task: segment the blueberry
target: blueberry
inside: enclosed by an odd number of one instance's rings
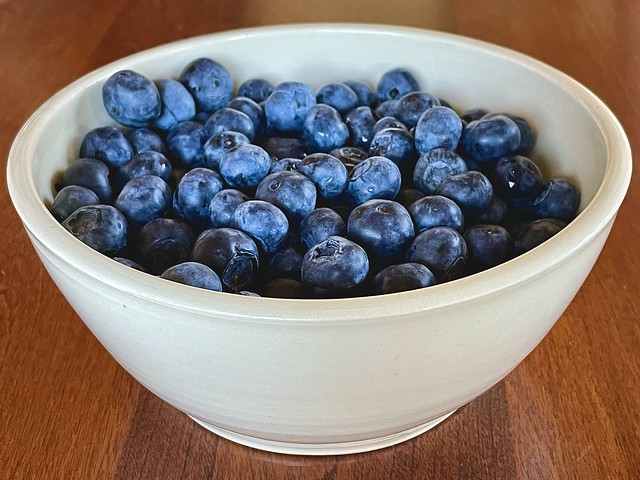
[[[165,154],[165,144],[163,138],[153,131],[147,128],[135,128],[130,130],[126,133],[126,137],[133,149],[133,154],[136,155],[144,152],[151,151],[162,153]]]
[[[127,240],[127,222],[124,216],[112,205],[90,205],[78,208],[62,222],[63,227],[88,246],[101,253],[112,256],[126,246]]]
[[[303,245],[308,249],[332,236],[346,236],[346,225],[343,219],[335,210],[326,207],[322,207],[314,210],[307,215],[303,220],[300,227],[300,239]]]
[[[408,262],[393,265],[386,267],[375,275],[372,280],[372,289],[374,294],[385,294],[413,290],[430,286],[437,283],[436,279],[432,272],[425,266],[419,263]]]
[[[224,158],[220,161],[219,168],[219,172],[226,183],[233,188],[238,188],[255,187],[268,173],[271,166],[271,160],[267,152],[260,147],[252,144],[241,145],[227,152]]]
[[[113,257],[113,261],[114,260],[126,266],[145,273],[149,272],[141,265],[137,262],[128,258],[115,256],[117,257]]]
[[[347,197],[352,205],[359,205],[371,199],[394,199],[400,190],[402,178],[400,170],[397,165],[386,157],[378,156],[374,156],[366,159],[356,165],[349,174],[346,190]]]
[[[510,233],[502,226],[487,224],[478,224],[471,227],[465,231],[464,237],[468,250],[468,260],[469,268],[475,271],[481,271],[492,267],[502,263],[510,259],[512,255],[514,243]]]
[[[376,123],[376,120],[373,113],[369,107],[365,106],[361,106],[350,111],[345,117],[345,123],[349,129],[350,139],[350,144],[355,147],[368,148],[373,137],[373,128]]]
[[[80,149],[80,157],[93,158],[103,161],[106,164],[113,167],[118,167],[128,162],[133,157],[133,148],[121,130],[115,127],[100,127],[90,131],[83,138]]]
[[[195,287],[216,291],[221,291],[222,287],[220,279],[216,273],[209,267],[200,263],[194,262],[185,262],[173,266],[169,268],[161,274],[161,278]]]
[[[138,232],[135,245],[137,258],[140,262],[150,273],[159,275],[171,266],[187,261],[195,240],[193,231],[187,223],[178,219],[158,218],[145,224]]]
[[[409,210],[409,208],[413,203],[422,198],[425,197],[425,193],[415,188],[401,188],[396,196],[395,200]]]
[[[243,82],[239,87],[237,97],[246,97],[258,103],[265,101],[272,92],[274,88],[272,84],[264,79],[257,78],[253,79],[249,79]]]
[[[114,73],[104,84],[102,90],[102,96],[105,109],[111,118],[123,125],[130,127],[146,127],[151,125],[155,119],[159,117],[162,107],[160,95],[156,86],[152,81],[140,74],[129,70],[125,70]]]
[[[303,255],[297,247],[293,246],[284,246],[274,253],[269,260],[268,266],[269,278],[288,278],[298,280],[300,280],[300,273]]]
[[[329,292],[338,292],[356,287],[364,281],[369,271],[369,263],[367,255],[363,248],[356,243],[343,237],[337,236],[331,236],[308,250],[304,255],[301,268],[301,276],[303,285],[310,288],[319,288]]]
[[[466,264],[468,253],[466,242],[460,232],[448,227],[435,227],[426,230],[417,235],[409,247],[406,256],[407,261],[419,263],[424,265],[431,270],[439,281],[449,281],[458,278],[463,274]]]
[[[206,141],[203,147],[204,166],[208,168],[218,170],[221,161],[229,151],[241,145],[245,145],[250,143],[249,139],[242,133],[229,131],[223,131],[212,136]]]
[[[169,130],[179,123],[192,119],[196,113],[196,105],[193,97],[183,84],[173,79],[165,79],[156,81],[156,85],[160,95],[162,106],[162,114],[154,121],[153,126],[161,130],[165,131]]]
[[[61,222],[77,209],[84,206],[99,204],[100,200],[96,194],[88,188],[77,185],[70,185],[63,188],[56,194],[52,207],[52,213],[56,219]]]
[[[261,137],[266,127],[266,120],[262,107],[252,99],[245,97],[234,97],[226,107],[240,111],[247,115],[251,120],[253,124],[255,137]]]
[[[319,104],[312,107],[308,112],[303,122],[302,137],[311,150],[318,152],[328,152],[334,149],[345,145],[349,137],[349,130],[346,124],[342,120],[341,116],[333,107],[323,104]]]
[[[397,106],[398,100],[388,100],[383,102],[376,106],[374,112],[378,118],[391,117],[395,117],[397,114]]]
[[[316,92],[316,102],[319,104],[325,104],[331,106],[342,115],[343,115],[352,110],[358,106],[358,97],[356,94],[350,87],[343,83],[331,83],[321,86]]]
[[[268,254],[277,251],[286,239],[289,228],[289,223],[284,213],[276,206],[268,202],[260,200],[250,200],[240,204],[234,212],[232,223],[233,227],[246,233],[253,239],[262,251]]]
[[[174,212],[179,216],[199,226],[206,226],[210,225],[210,220],[209,207],[214,195],[223,189],[224,185],[220,176],[215,171],[202,167],[189,170],[181,179],[174,193],[173,202]]]
[[[214,195],[209,205],[209,214],[212,227],[228,227],[232,224],[233,213],[238,205],[250,199],[246,195],[238,190],[232,189],[223,189]]]
[[[413,220],[417,232],[419,233],[427,229],[442,226],[450,227],[458,231],[462,231],[464,224],[464,216],[459,206],[451,199],[438,195],[429,195],[419,199],[409,206],[408,210]]]
[[[456,149],[462,133],[462,122],[455,111],[446,107],[436,106],[425,111],[420,117],[416,126],[415,135],[416,148],[421,155],[430,150],[438,148],[445,148],[451,150]]]
[[[79,158],[74,161],[67,167],[63,173],[62,182],[64,186],[76,185],[85,187],[93,191],[98,197],[102,203],[109,203],[112,198],[112,188],[109,179],[109,169],[106,164],[99,160],[91,158]]]
[[[178,124],[169,130],[167,137],[167,147],[170,157],[178,164],[188,168],[200,167],[204,165],[204,159],[203,146],[206,140],[204,136],[205,130],[203,125],[194,121],[186,121]]]
[[[435,194],[441,195],[451,199],[459,205],[465,216],[476,217],[480,215],[486,210],[490,203],[493,196],[493,188],[491,183],[484,174],[476,171],[470,171],[465,173],[454,175],[443,181],[436,189]]]
[[[475,222],[482,224],[504,225],[506,223],[509,213],[509,208],[506,202],[500,197],[494,194],[486,210],[480,215],[475,218]]]
[[[308,154],[309,150],[304,141],[298,138],[278,137],[270,137],[260,142],[260,146],[265,149],[271,157],[275,159],[292,158],[302,159]]]
[[[484,117],[469,123],[465,126],[462,132],[461,143],[466,152],[475,160],[481,162],[501,157],[513,153],[519,146],[521,139],[520,130],[514,121],[503,115],[495,115],[488,118]]]
[[[368,153],[364,150],[360,148],[356,147],[352,147],[346,146],[347,147],[342,147],[332,150],[330,154],[339,159],[345,166],[349,172],[357,165],[361,162],[369,157]]]
[[[483,108],[473,108],[465,111],[460,115],[461,120],[468,124],[473,121],[478,120],[489,113],[489,111]]]
[[[394,99],[398,99],[408,93],[420,90],[420,86],[413,74],[406,69],[402,68],[395,68],[384,73],[378,82],[376,91],[378,99],[381,102]]]
[[[555,218],[567,222],[571,221],[575,217],[580,201],[580,195],[578,190],[573,183],[565,179],[559,178],[555,178],[548,181],[540,193],[530,202],[530,212],[538,218]]]
[[[492,178],[493,184],[496,191],[504,200],[519,200],[531,198],[537,196],[543,188],[542,174],[536,164],[526,157],[518,155],[501,157],[493,169]]]
[[[314,153],[305,157],[302,162],[298,165],[298,171],[312,180],[318,189],[320,196],[324,199],[331,199],[336,198],[342,194],[346,186],[348,173],[346,167],[338,158],[326,153]]]
[[[380,131],[389,128],[398,128],[403,129],[408,131],[409,130],[406,125],[396,118],[392,116],[385,116],[376,121],[374,125],[372,132],[374,135]]]
[[[297,171],[298,166],[302,160],[297,158],[281,158],[281,159],[273,161],[270,168],[269,173],[276,173],[282,171]]]
[[[135,177],[146,175],[154,175],[162,178],[165,182],[169,182],[172,174],[172,168],[171,164],[163,154],[155,151],[146,151],[136,155],[127,163],[121,166],[117,171],[117,175],[119,182],[123,185]]]
[[[519,116],[507,113],[501,113],[499,114],[487,114],[482,118],[489,119],[498,115],[501,115],[505,116],[513,121],[519,129],[521,138],[518,146],[513,153],[516,154],[526,156],[532,152],[536,139],[536,134],[531,124],[525,119]]]
[[[231,100],[233,92],[233,81],[229,73],[226,68],[214,60],[207,58],[199,58],[188,64],[181,73],[179,78],[180,82],[184,85],[194,98],[198,110],[210,112],[214,112],[223,107]]]
[[[519,232],[514,241],[514,251],[516,255],[519,255],[533,249],[546,241],[550,238],[558,233],[566,224],[560,220],[552,219],[538,219],[526,224],[523,229]]]
[[[130,225],[140,226],[165,214],[171,206],[172,191],[166,182],[159,177],[152,175],[143,175],[132,178],[129,182],[127,182],[115,201],[115,207],[122,212]]]
[[[214,135],[219,133],[228,131],[241,133],[251,141],[255,138],[255,128],[252,119],[246,114],[233,108],[223,107],[214,112],[205,123],[203,136],[207,140]]]
[[[404,252],[408,244],[413,240],[415,233],[413,222],[409,213],[404,207],[395,201],[380,199],[374,199],[366,202],[354,208],[349,217],[347,223],[348,237],[356,242],[366,250],[368,254],[376,259],[386,260],[399,258]]]
[[[317,194],[315,185],[311,180],[301,173],[286,170],[267,175],[260,183],[257,187],[255,197],[258,200],[264,200],[278,207],[287,216],[290,226],[297,226],[315,207]]]
[[[414,169],[413,176],[414,186],[426,194],[433,194],[441,183],[452,176],[467,172],[467,165],[462,157],[450,149],[439,148],[428,151],[420,156]]]
[[[433,107],[441,105],[438,98],[426,92],[411,92],[399,98],[396,107],[396,117],[409,128],[416,126],[423,113]]]
[[[305,288],[299,280],[288,278],[274,278],[263,285],[260,289],[260,294],[263,297],[278,298],[305,298]]]
[[[232,291],[240,291],[254,282],[259,266],[259,253],[255,242],[245,233],[232,228],[218,228],[206,230],[200,234],[196,241],[191,253],[192,260],[205,264],[215,271],[219,276],[224,286]]]
[[[316,103],[315,94],[308,85],[298,82],[283,82],[275,87],[273,91],[265,101],[264,106],[264,110],[268,128],[275,132],[294,133],[302,131],[303,123],[309,111]]]
[[[417,153],[415,149],[415,141],[413,136],[405,130],[398,128],[387,128],[376,133],[373,138],[370,145],[369,152],[370,156],[383,156],[388,158],[401,167],[412,166],[417,158]]]
[[[358,101],[358,106],[365,106],[370,107],[374,104],[376,100],[376,96],[372,89],[370,85],[362,81],[356,80],[348,80],[343,83],[353,90],[357,97]]]

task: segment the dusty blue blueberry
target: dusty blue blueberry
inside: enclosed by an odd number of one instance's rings
[[[358,101],[358,106],[366,106],[371,107],[376,101],[376,96],[373,90],[369,84],[365,82],[357,80],[348,80],[343,83],[353,90],[357,97]]]
[[[432,194],[443,181],[454,175],[464,173],[468,171],[467,166],[463,158],[453,151],[448,149],[438,148],[427,152],[420,156],[415,166],[413,174],[413,182],[415,187],[427,194]]]
[[[471,271],[476,272],[490,268],[500,264],[510,259],[513,253],[514,242],[509,232],[503,227],[498,225],[484,224],[476,224],[465,231],[463,235],[468,249],[468,267]]]
[[[535,163],[526,157],[518,155],[512,155],[500,158],[493,169],[492,176],[493,185],[496,191],[501,197],[507,201],[520,200],[532,198],[538,195],[544,186],[541,172]]]
[[[339,159],[345,166],[349,172],[358,164],[364,160],[369,157],[368,152],[358,147],[346,146],[332,150],[330,154]]]
[[[515,255],[520,255],[540,245],[555,235],[566,226],[566,223],[556,219],[538,219],[526,224],[519,232],[514,241],[514,251]]]
[[[423,154],[430,150],[438,148],[445,148],[451,150],[455,150],[461,137],[462,131],[462,122],[456,112],[449,108],[440,106],[436,106],[429,109],[422,114],[419,119],[414,133],[416,145],[419,154]]]
[[[93,158],[103,161],[106,164],[113,167],[118,167],[128,162],[133,157],[133,148],[121,130],[115,127],[100,127],[90,131],[83,138],[80,149],[80,157]]]
[[[466,217],[474,218],[482,214],[488,207],[493,196],[493,188],[491,183],[485,175],[476,171],[469,171],[469,172],[453,175],[442,182],[435,190],[435,194],[444,196],[456,202],[461,209]]]
[[[219,174],[212,170],[202,167],[189,170],[181,179],[174,193],[173,200],[173,208],[176,215],[199,226],[206,226],[210,225],[210,219],[209,208],[211,201],[216,194],[224,188],[224,184]]]
[[[345,145],[349,138],[349,129],[338,112],[331,106],[323,104],[319,104],[312,107],[309,111],[303,122],[302,137],[310,149],[315,152],[328,152],[334,149]]]
[[[512,153],[517,149],[520,144],[521,139],[520,130],[514,121],[503,115],[496,115],[488,118],[484,117],[469,123],[463,128],[461,139],[461,144],[470,157],[477,161],[482,162],[498,158]]]
[[[91,158],[79,158],[72,162],[63,172],[62,181],[63,186],[76,185],[85,187],[93,191],[98,197],[102,203],[110,203],[112,196],[112,189],[109,177],[109,167],[103,162],[99,160]]]
[[[209,205],[209,214],[212,226],[218,228],[231,226],[233,214],[238,205],[250,199],[249,197],[239,190],[233,189],[223,189],[214,195]]]
[[[250,143],[249,139],[242,133],[229,131],[223,131],[212,136],[206,141],[203,147],[204,166],[208,168],[218,170],[221,161],[229,151],[241,145],[245,145]]]
[[[172,128],[179,123],[192,119],[196,113],[196,105],[193,97],[183,84],[173,79],[163,79],[155,82],[161,97],[162,109],[162,113],[153,123],[154,127],[166,131]]]
[[[300,242],[308,249],[332,236],[346,236],[346,225],[342,217],[333,209],[326,207],[321,207],[315,209],[305,217],[300,226]]]
[[[349,111],[345,117],[345,123],[349,129],[351,146],[360,147],[367,150],[374,135],[373,128],[376,123],[376,119],[371,109],[367,106],[361,106]]]
[[[171,205],[172,192],[168,184],[159,177],[152,175],[143,175],[141,176],[136,176],[126,183],[114,203],[117,209],[121,211],[126,218],[130,226],[140,226],[167,213]]]
[[[536,133],[531,124],[525,119],[519,116],[507,113],[491,113],[493,114],[488,114],[483,117],[485,119],[489,119],[499,115],[505,116],[513,121],[517,126],[520,132],[520,143],[513,153],[515,154],[527,156],[532,152],[536,139]]]
[[[438,98],[426,92],[411,92],[399,98],[396,107],[396,117],[409,128],[415,127],[423,113],[433,107],[440,106]]]
[[[359,205],[371,199],[394,199],[400,190],[402,179],[399,167],[393,162],[386,157],[378,156],[374,156],[366,159],[356,165],[349,174],[346,190],[347,197],[351,205]]]
[[[318,288],[328,292],[339,292],[351,289],[361,284],[366,278],[369,271],[369,261],[365,250],[355,242],[340,236],[330,236],[330,237],[309,249],[303,257],[301,272],[302,284],[309,288]]]
[[[110,117],[121,124],[130,127],[149,127],[161,113],[162,107],[160,95],[156,86],[153,82],[141,74],[128,70],[124,70],[115,73],[103,85],[102,92],[103,104]]]
[[[249,79],[245,81],[239,86],[237,96],[240,97],[247,97],[258,103],[265,101],[272,92],[274,88],[272,84],[266,80],[261,78],[256,78],[252,79]]]
[[[187,261],[195,240],[195,236],[191,227],[185,222],[179,219],[167,218],[157,218],[143,225],[137,234],[135,244],[135,253],[140,263],[152,274],[159,275],[171,266]]]
[[[88,188],[77,185],[70,185],[63,188],[56,194],[52,207],[52,213],[57,220],[62,221],[79,208],[85,206],[99,204],[100,200],[96,194]]]
[[[227,69],[219,63],[209,58],[200,58],[193,61],[186,66],[180,75],[179,80],[184,85],[194,98],[198,110],[213,112],[223,107],[231,100],[233,93],[233,81]]]
[[[62,224],[70,233],[87,245],[97,251],[106,255],[113,255],[126,246],[128,228],[126,219],[114,206],[99,204],[80,207],[65,219]]]
[[[384,73],[381,77],[378,82],[376,91],[378,99],[381,102],[394,99],[398,99],[407,93],[419,91],[420,87],[419,83],[412,73],[404,68],[395,68]]]
[[[177,125],[169,130],[166,141],[169,157],[179,165],[189,168],[200,167],[204,165],[204,160],[203,145],[207,139],[204,136],[205,131],[203,125],[197,122],[191,121],[185,121]]]
[[[408,131],[409,129],[401,121],[396,118],[392,116],[385,116],[377,120],[375,124],[372,131],[374,135],[381,130],[388,128],[398,128],[403,129]]]
[[[222,285],[219,277],[212,269],[205,265],[197,262],[183,262],[169,268],[160,275],[162,278],[186,285],[214,291],[222,291]]]
[[[416,160],[417,156],[414,137],[408,131],[398,128],[387,128],[376,133],[373,138],[370,145],[369,152],[370,156],[383,156],[388,158],[401,167],[412,167]]]
[[[242,290],[253,283],[258,273],[259,267],[259,252],[256,243],[245,233],[236,229],[227,227],[206,230],[199,235],[192,250],[191,255],[192,260],[205,264],[217,273],[226,289],[236,292]]]
[[[273,160],[270,168],[269,173],[276,173],[282,171],[297,171],[297,165],[303,160],[296,158],[282,158],[277,160]]]
[[[311,153],[303,140],[298,138],[280,137],[269,137],[260,142],[260,146],[266,150],[271,157],[275,159],[292,158],[302,159],[309,153]]]
[[[150,129],[142,127],[143,128],[137,128],[131,129],[126,133],[126,137],[133,149],[134,155],[149,151],[159,152],[164,154],[166,149],[163,137],[162,137]]]
[[[436,284],[437,280],[431,271],[425,266],[419,263],[406,262],[393,265],[387,267],[378,272],[372,279],[372,290],[374,294],[386,294],[413,290],[430,286]]]
[[[290,226],[298,226],[303,219],[315,208],[317,195],[317,191],[313,182],[303,174],[297,172],[284,170],[279,172],[273,173],[268,175],[258,184],[255,195],[255,199],[267,201],[278,207],[287,217]]]
[[[226,184],[233,188],[244,188],[257,186],[268,173],[271,166],[271,160],[267,152],[260,147],[252,144],[241,145],[227,152],[225,156],[220,162],[219,167],[219,171]]]
[[[343,83],[330,83],[322,86],[316,91],[316,102],[319,104],[325,104],[331,106],[342,115],[343,115],[357,107],[358,103],[358,96],[350,87]]]
[[[283,82],[275,87],[273,91],[265,101],[264,105],[264,109],[267,126],[271,131],[275,132],[294,133],[302,131],[303,123],[309,111],[316,103],[315,94],[308,85],[298,82]]]
[[[325,153],[314,153],[305,157],[297,167],[297,171],[303,174],[312,180],[318,189],[320,196],[324,199],[331,199],[339,197],[346,188],[348,173],[344,164],[337,158],[332,155]]]
[[[571,221],[575,217],[580,201],[580,195],[578,190],[574,184],[567,179],[555,178],[548,181],[540,193],[531,201],[529,211],[538,218],[555,218],[567,222]]]
[[[273,253],[279,249],[286,239],[289,228],[289,223],[285,214],[276,206],[268,202],[260,200],[250,200],[240,204],[234,212],[232,223],[233,227],[246,233],[252,238],[263,252],[268,254]]]
[[[466,266],[468,251],[466,243],[462,235],[457,231],[448,227],[436,227],[426,230],[417,235],[407,250],[406,261],[423,264],[433,273],[440,282],[444,282],[458,278],[463,275]]]
[[[451,199],[438,195],[429,195],[419,199],[409,206],[408,210],[414,222],[415,228],[418,233],[430,228],[441,226],[449,227],[461,232],[464,226],[464,216],[459,206]]]
[[[117,175],[118,182],[122,185],[126,184],[130,180],[135,177],[145,175],[154,175],[162,178],[165,182],[169,182],[172,174],[172,166],[168,159],[161,153],[154,151],[146,151],[134,156],[130,161],[118,168]]]
[[[383,102],[382,102],[375,107],[374,112],[378,118],[391,117],[395,117],[397,114],[397,100],[388,100]]]
[[[254,123],[248,115],[243,112],[228,107],[224,107],[219,109],[211,115],[204,125],[204,138],[207,140],[216,134],[227,131],[237,132],[246,136],[251,142],[255,136]]]
[[[260,138],[264,133],[266,126],[266,120],[262,107],[252,99],[245,97],[235,97],[229,103],[227,107],[243,112],[250,118],[254,126],[255,137]]]

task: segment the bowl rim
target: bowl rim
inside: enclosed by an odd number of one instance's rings
[[[30,238],[79,273],[125,294],[185,312],[208,316],[222,316],[237,320],[283,322],[365,322],[457,305],[512,288],[564,263],[591,243],[613,220],[626,194],[631,179],[632,165],[631,149],[623,128],[615,116],[597,96],[579,82],[551,66],[525,54],[487,42],[456,34],[419,28],[360,23],[301,23],[237,29],[197,36],[159,45],[116,60],[86,74],[54,94],[34,112],[19,130],[10,149],[7,165],[7,185],[12,202]],[[477,49],[517,64],[549,79],[580,100],[601,130],[606,143],[607,163],[603,179],[593,198],[568,226],[548,241],[532,250],[495,267],[463,278],[417,290],[367,297],[324,299],[287,299],[245,296],[209,291],[167,281],[149,274],[136,271],[95,251],[70,235],[51,214],[38,194],[31,175],[35,144],[29,140],[42,132],[49,116],[78,90],[87,88],[139,58],[149,56],[164,56],[200,43],[223,42],[251,37],[285,33],[292,34],[307,34],[310,28],[317,33],[350,33],[400,36],[427,39]],[[167,288],[172,289],[172,296],[166,294]]]

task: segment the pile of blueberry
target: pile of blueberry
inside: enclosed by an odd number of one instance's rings
[[[563,228],[576,215],[580,193],[570,181],[560,178],[545,179],[529,156],[535,144],[535,131],[525,119],[511,114],[475,109],[458,114],[446,101],[422,90],[416,78],[404,67],[386,71],[375,86],[357,80],[326,84],[314,92],[307,84],[289,81],[274,86],[262,78],[242,82],[234,96],[234,83],[227,69],[212,59],[200,58],[187,65],[177,79],[152,80],[130,70],[118,71],[105,82],[102,92],[105,110],[120,125],[99,127],[85,134],[78,157],[62,173],[51,211],[68,231],[94,249],[136,269],[193,286],[248,295],[297,298],[321,298],[383,294],[426,287],[485,270],[537,246]]]

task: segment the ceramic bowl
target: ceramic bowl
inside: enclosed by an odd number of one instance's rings
[[[8,161],[8,186],[13,203],[44,266],[76,312],[118,363],[150,391],[217,434],[243,444],[277,452],[308,454],[335,454],[365,451],[392,445],[422,433],[496,384],[525,358],[555,324],[584,281],[602,249],[629,184],[632,164],[629,144],[617,119],[597,97],[566,75],[534,59],[500,47],[450,34],[389,26],[327,24],[282,26],[231,31],[180,41],[135,54],[94,71],[60,91],[35,112],[16,137]],[[536,249],[482,273],[425,289],[375,297],[325,300],[298,300],[258,298],[206,291],[170,282],[130,269],[88,248],[63,229],[46,208],[54,196],[53,179],[76,157],[82,137],[91,128],[114,124],[102,107],[101,88],[106,79],[117,70],[132,69],[154,79],[176,77],[187,63],[198,57],[212,57],[227,67],[237,83],[252,77],[264,77],[274,83],[287,80],[303,81],[315,88],[330,81],[360,79],[375,85],[382,72],[400,65],[413,71],[426,91],[446,100],[459,110],[480,107],[522,115],[537,129],[538,141],[533,157],[546,175],[570,177],[581,190],[580,214],[564,230]]]

